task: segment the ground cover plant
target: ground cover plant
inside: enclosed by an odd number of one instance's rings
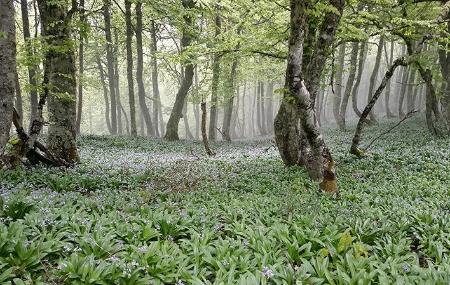
[[[450,280],[450,178],[449,143],[447,139],[429,138],[425,127],[419,120],[413,120],[376,141],[370,153],[362,160],[347,153],[352,131],[326,130],[328,141],[339,164],[340,194],[336,201],[329,195],[321,193],[303,170],[284,166],[270,140],[251,142],[217,143],[212,145],[218,155],[206,157],[199,142],[167,142],[138,138],[87,136],[80,138],[79,145],[83,163],[71,169],[44,168],[1,171],[0,176],[0,284],[393,284],[448,284]],[[395,123],[388,122],[371,128],[367,140]]]

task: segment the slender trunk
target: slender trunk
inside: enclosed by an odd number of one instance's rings
[[[122,108],[120,92],[120,82],[119,73],[120,73],[118,64],[119,52],[119,42],[118,33],[117,29],[114,29],[114,35],[115,41],[113,53],[114,53],[114,87],[116,95],[117,113],[117,118],[118,134],[123,134],[122,115]]]
[[[396,116],[391,112],[390,108],[390,104],[391,86],[392,85],[391,81],[389,81],[386,87],[385,98],[385,104],[386,114],[387,118],[393,118]],[[395,41],[393,40],[392,39],[390,47],[390,52],[389,61],[388,63],[390,67],[393,63],[394,52],[395,46]]]
[[[262,135],[266,135],[267,133],[266,123],[265,104],[265,85],[263,81],[260,81],[260,86],[259,84],[260,92],[260,111],[261,129],[262,129],[261,133]]]
[[[190,140],[194,139],[194,138],[190,129],[189,122],[187,115],[187,100],[185,100],[183,110],[183,120],[185,127],[185,131],[186,139],[190,139]]]
[[[74,56],[74,52],[71,44],[71,20],[65,4],[50,2],[42,0],[38,0],[39,9],[43,32],[47,45],[52,47],[51,51],[47,51],[46,57],[49,79],[49,95],[48,106],[49,116],[48,139],[48,149],[57,157],[63,159],[67,162],[72,163],[80,161],[76,144],[76,72]],[[61,97],[59,94],[65,94]]]
[[[376,56],[374,68],[372,74],[370,78],[369,89],[368,98],[368,102],[370,102],[372,98],[372,95],[374,91],[375,85],[377,81],[377,78],[380,66],[382,56],[383,52],[384,40],[384,36],[380,36],[380,38],[378,44],[377,54]],[[376,122],[376,118],[374,113],[372,109],[369,115],[370,119],[372,122]]]
[[[154,21],[151,21],[150,34],[151,32],[151,42],[150,46],[151,56],[152,80],[153,100],[153,118],[155,133],[156,137],[160,137],[163,132],[163,128],[164,123],[162,119],[161,101],[160,96],[159,87],[158,70],[158,66],[156,54],[158,49],[157,48],[156,26]],[[158,124],[162,124],[160,128]]]
[[[381,83],[378,88],[371,98],[369,102],[365,108],[360,118],[353,138],[351,147],[350,152],[351,153],[358,156],[363,156],[363,151],[359,147],[360,142],[364,124],[379,97],[380,97],[387,83],[393,75],[395,71],[398,66],[405,66],[408,64],[403,56],[395,60],[393,64],[386,73]]]
[[[274,83],[270,81],[267,87],[267,92],[266,96],[267,100],[267,107],[266,120],[267,132],[271,134],[273,133],[274,110],[273,105],[273,99]]]
[[[14,105],[17,112],[20,118],[19,117],[19,122],[22,127],[23,124],[23,103],[22,94],[17,67],[16,65],[15,72],[15,103]]]
[[[440,64],[442,77],[444,78],[443,94],[444,94],[442,101],[442,105],[445,117],[447,124],[448,131],[450,134],[450,53],[449,48],[450,50],[450,45],[447,43],[444,47],[439,49],[439,62]],[[446,17],[447,23],[447,35],[450,34],[450,11],[448,8]]]
[[[359,55],[358,72],[356,79],[356,81],[352,90],[352,106],[353,110],[358,117],[361,117],[361,112],[358,108],[358,100],[359,88],[363,73],[368,50],[367,43],[368,42],[365,42],[361,44]]]
[[[230,132],[232,113],[233,115],[233,107],[236,88],[235,84],[237,72],[237,67],[238,63],[237,60],[234,60],[231,67],[231,70],[228,84],[229,84],[228,88],[229,94],[225,106],[223,122],[222,135],[223,140],[227,141],[231,141]]]
[[[79,46],[79,67],[78,72],[79,70],[78,93],[77,107],[76,120],[76,131],[78,135],[80,132],[81,121],[83,106],[83,84],[84,62],[84,33],[82,29],[80,29],[79,40],[80,41]],[[84,0],[80,0],[79,4],[80,8],[80,21],[83,25],[85,21],[84,8]]]
[[[244,88],[242,96],[242,137],[245,137],[246,135],[246,117],[245,115],[247,111],[245,108],[246,91],[247,89],[247,82],[244,82]]]
[[[412,111],[413,111],[415,104],[415,100],[413,92],[414,86],[415,88],[416,74],[417,74],[416,69],[412,68],[410,70],[409,80],[408,78],[407,97],[407,111],[408,113]]]
[[[99,55],[96,55],[96,59],[97,67],[99,71],[100,79],[102,85],[103,93],[105,104],[105,120],[107,127],[108,130],[111,135],[112,131],[112,130],[110,118],[110,108],[108,94],[108,89],[106,85],[106,81],[105,74]]]
[[[195,130],[195,137],[198,141],[200,134],[200,108],[198,104],[193,104],[193,109],[195,120],[196,127]],[[199,86],[198,81],[198,70],[196,65],[194,72],[194,83],[195,93],[195,98],[198,98],[198,90]]]
[[[344,65],[345,59],[345,42],[340,45],[339,51],[335,77],[335,91],[333,99],[333,112],[334,118],[340,129],[344,129],[345,127],[339,124],[341,123],[339,116],[340,116],[340,107],[342,99],[343,76]]]
[[[403,72],[401,80],[401,87],[399,99],[398,104],[398,113],[400,118],[403,118],[405,115],[404,111],[403,113],[403,108],[404,98],[406,93],[408,81],[408,75],[410,71],[411,67],[412,66],[408,66],[403,68]]]
[[[124,115],[125,119],[127,136],[128,135],[130,135],[130,125],[127,113],[122,104],[119,105],[119,106],[121,110]]]
[[[132,43],[133,31],[131,15],[131,4],[130,0],[125,0],[125,4],[126,32],[126,39],[127,61],[127,72],[128,92],[130,108],[130,112],[131,136],[137,136],[136,119],[136,114],[135,99],[134,90],[133,67],[133,58]]]
[[[0,0],[0,30],[5,34],[0,37],[0,88],[0,156],[4,154],[5,147],[8,142],[13,116],[15,88],[16,60],[16,36],[15,29],[14,4],[12,0]]]
[[[239,93],[240,95],[240,87],[238,84],[236,87],[236,95],[235,93],[236,102],[235,106],[233,106],[234,113],[233,111],[232,114],[230,129],[230,134],[231,138],[236,138],[240,136],[241,135],[237,133],[237,127],[241,128],[241,124],[239,120],[239,116],[240,98]]]
[[[178,126],[182,115],[182,111],[188,92],[191,87],[193,82],[194,70],[194,66],[190,59],[184,67],[184,74],[182,80],[181,85],[176,96],[175,102],[170,116],[167,124],[167,128],[165,136],[165,140],[179,140],[178,131]],[[182,52],[184,52],[191,44],[193,38],[191,30],[194,24],[193,17],[187,13],[183,16],[184,20],[184,26],[182,34],[181,44]],[[184,9],[191,9],[195,6],[195,2],[192,0],[183,0],[182,2]]]
[[[211,90],[211,98],[210,115],[209,128],[208,135],[210,140],[212,141],[216,140],[217,120],[218,91],[220,76],[221,69],[220,62],[220,55],[216,53],[213,57],[213,64]],[[221,32],[221,18],[219,13],[217,10],[215,20],[215,39],[219,36]]]
[[[358,53],[359,45],[356,41],[352,46],[350,65],[349,75],[347,81],[341,105],[339,116],[339,120],[340,120],[338,124],[341,129],[345,129],[346,125],[346,119],[347,107],[356,75],[356,70]]]
[[[258,81],[256,87],[255,86],[256,100],[256,116],[257,124],[259,135],[263,135],[263,130],[261,114],[261,82]]]
[[[111,5],[110,0],[103,0],[103,13],[105,25],[106,48],[107,70],[109,90],[111,106],[111,121],[112,133],[113,135],[117,134],[117,107],[115,85],[114,59],[113,48],[113,43],[111,29],[111,24],[110,7]]]
[[[36,69],[37,69],[35,64],[32,63],[28,65],[28,78],[30,86],[30,130],[32,122],[36,119],[37,114],[38,102],[38,98],[36,76]],[[29,21],[28,14],[28,4],[27,0],[21,0],[21,11],[23,30],[23,34],[24,38],[27,57],[32,58],[34,53],[31,41]]]
[[[155,136],[155,132],[152,121],[150,113],[146,103],[145,96],[146,98],[143,76],[143,58],[142,35],[142,2],[138,1],[136,4],[136,36],[137,58],[137,65],[136,78],[138,86],[138,93],[140,109],[144,119],[148,136]]]
[[[207,135],[206,128],[207,115],[206,104],[207,103],[203,102],[201,104],[202,117],[201,122],[201,127],[202,139],[207,155],[210,156],[214,155],[214,153],[210,148]]]

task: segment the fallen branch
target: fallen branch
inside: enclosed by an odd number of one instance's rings
[[[373,139],[372,140],[364,149],[364,152],[368,152],[367,151],[373,144],[373,143],[381,137],[389,133],[403,122],[408,119],[414,116],[418,111],[419,110],[415,110],[408,112],[398,123],[386,131],[382,133]]]

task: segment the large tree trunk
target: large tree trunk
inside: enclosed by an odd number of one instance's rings
[[[181,85],[176,96],[175,102],[170,115],[167,125],[165,137],[166,140],[179,140],[178,132],[178,128],[179,122],[182,116],[182,111],[186,97],[191,86],[192,86],[194,73],[194,65],[189,59],[184,68],[184,76],[183,74]],[[193,17],[187,13],[183,16],[184,20],[184,27],[182,32],[181,47],[183,53],[190,46],[193,39],[191,30],[194,24]],[[183,7],[187,10],[194,8],[195,4],[194,0],[182,0]]]
[[[35,64],[31,63],[28,66],[28,75],[30,87],[30,129],[32,122],[36,119],[38,104],[38,98],[36,78],[36,68]],[[27,0],[21,0],[21,11],[23,30],[23,34],[25,43],[25,47],[27,55],[30,59],[34,53],[30,37],[30,31],[28,15],[28,4]]]
[[[393,64],[386,73],[381,83],[378,88],[374,94],[370,96],[371,99],[365,108],[358,122],[352,142],[350,153],[359,156],[363,156],[363,151],[359,149],[359,146],[364,125],[366,122],[369,115],[378,99],[381,95],[387,83],[393,75],[395,70],[399,66],[405,66],[408,64],[404,57],[396,59]]]
[[[335,165],[330,153],[317,127],[315,120],[314,109],[310,107],[315,105],[312,97],[309,93],[304,83],[302,76],[302,65],[303,45],[305,25],[305,4],[301,1],[290,0],[291,13],[289,47],[288,60],[286,72],[285,92],[282,104],[275,120],[275,128],[277,145],[284,160],[286,161],[285,154],[292,155],[288,149],[292,145],[299,147],[300,143],[286,140],[298,139],[298,132],[296,138],[286,134],[291,126],[296,127],[297,120],[287,126],[285,125],[292,118],[298,116],[302,130],[311,150],[311,159],[305,161],[310,176],[315,179],[321,181],[320,188],[327,192],[338,193],[335,171]],[[331,1],[340,8],[339,12],[338,20],[327,24],[331,26],[334,22],[337,27],[344,5],[344,1]],[[293,99],[294,104],[290,103]],[[297,159],[299,155],[297,152]]]
[[[148,136],[155,136],[155,132],[149,110],[147,106],[146,101],[145,89],[143,77],[143,58],[142,35],[142,2],[138,1],[136,4],[136,36],[137,58],[137,65],[136,78],[138,86],[138,93],[140,109],[145,121],[146,129]]]
[[[217,120],[218,91],[220,76],[221,69],[220,62],[220,55],[216,52],[213,57],[213,64],[211,90],[211,98],[210,115],[208,137],[209,135],[209,140],[213,141],[216,140]],[[218,10],[215,19],[215,39],[219,36],[221,32],[221,18]]]
[[[366,59],[367,55],[367,42],[362,42],[361,45],[359,54],[358,73],[356,79],[356,81],[353,87],[351,97],[352,95],[352,108],[355,113],[358,117],[361,117],[361,112],[358,108],[358,100],[359,88],[363,73]]]
[[[237,60],[234,60],[231,67],[228,90],[229,92],[229,98],[226,99],[223,122],[222,135],[223,140],[227,141],[231,141],[230,132],[231,122],[233,111],[234,98],[235,96],[236,88],[235,84],[237,72],[237,67],[238,63]]]
[[[110,8],[111,4],[109,0],[103,0],[103,13],[105,25],[106,49],[107,66],[108,74],[108,78],[109,90],[111,106],[111,121],[112,133],[113,135],[117,134],[117,107],[115,85],[114,58],[113,51],[113,45],[111,29],[111,23]]]
[[[136,117],[136,111],[134,90],[133,67],[133,56],[132,45],[133,29],[131,15],[131,4],[130,0],[125,0],[125,7],[126,29],[126,39],[127,61],[127,73],[128,91],[130,110],[130,114],[131,136],[137,136]]]
[[[335,79],[335,91],[333,99],[333,112],[334,118],[340,129],[342,130],[346,127],[340,124],[343,122],[340,119],[340,107],[342,99],[343,76],[344,65],[345,61],[345,43],[342,43],[339,49],[338,60],[336,70]]]
[[[78,53],[79,61],[79,71],[78,94],[77,107],[76,120],[76,131],[78,135],[80,133],[81,121],[83,106],[83,89],[84,57],[84,34],[83,29],[80,29],[79,40],[80,41],[79,46],[79,55]],[[80,0],[79,6],[81,10],[80,13],[80,22],[85,25],[84,4],[84,0]]]
[[[13,115],[15,88],[16,54],[16,47],[14,9],[14,5],[12,0],[0,0],[0,29],[4,34],[0,38],[0,120],[0,156],[2,156],[9,138],[10,131],[12,123]]]
[[[390,80],[387,84],[386,88],[385,97],[385,104],[386,114],[387,118],[393,118],[396,116],[391,112],[390,107],[390,102],[391,88],[392,84]],[[390,52],[389,61],[388,63],[390,67],[393,63],[394,52],[395,46],[395,41],[393,40],[392,39],[390,47]]]
[[[370,80],[369,86],[368,101],[369,102],[371,101],[378,75],[380,65],[383,51],[384,43],[384,36],[380,36],[379,42],[378,43],[377,54],[376,56],[374,68],[371,75]],[[376,122],[376,118],[374,113],[372,109],[369,115],[370,119],[372,122]]]
[[[79,157],[76,145],[76,84],[74,52],[71,43],[71,17],[67,12],[66,4],[58,2],[50,2],[43,0],[38,0],[39,11],[45,39],[48,46],[53,48],[47,52],[45,59],[49,77],[48,79],[49,89],[48,107],[49,115],[48,140],[48,148],[55,156],[64,160],[69,163],[79,162]]]
[[[156,137],[160,137],[164,130],[164,123],[162,119],[162,112],[160,94],[159,90],[158,67],[157,59],[156,54],[158,49],[157,48],[156,26],[154,21],[151,21],[150,34],[151,32],[151,43],[150,47],[151,55],[152,82],[153,98],[153,120]],[[161,127],[158,127],[160,123]]]
[[[339,122],[338,124],[341,129],[344,130],[346,126],[346,119],[347,107],[356,75],[357,60],[358,54],[359,45],[358,42],[353,42],[352,47],[350,65],[349,75],[347,81],[343,97],[339,114]]]

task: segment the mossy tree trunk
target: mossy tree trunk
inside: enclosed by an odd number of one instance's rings
[[[50,1],[38,0],[38,4],[43,31],[41,32],[45,38],[48,47],[45,58],[45,66],[48,77],[48,96],[49,127],[48,128],[48,148],[55,156],[64,160],[69,163],[79,162],[79,158],[76,143],[76,78],[75,59],[72,41],[71,28],[71,15],[69,15],[65,3]]]

